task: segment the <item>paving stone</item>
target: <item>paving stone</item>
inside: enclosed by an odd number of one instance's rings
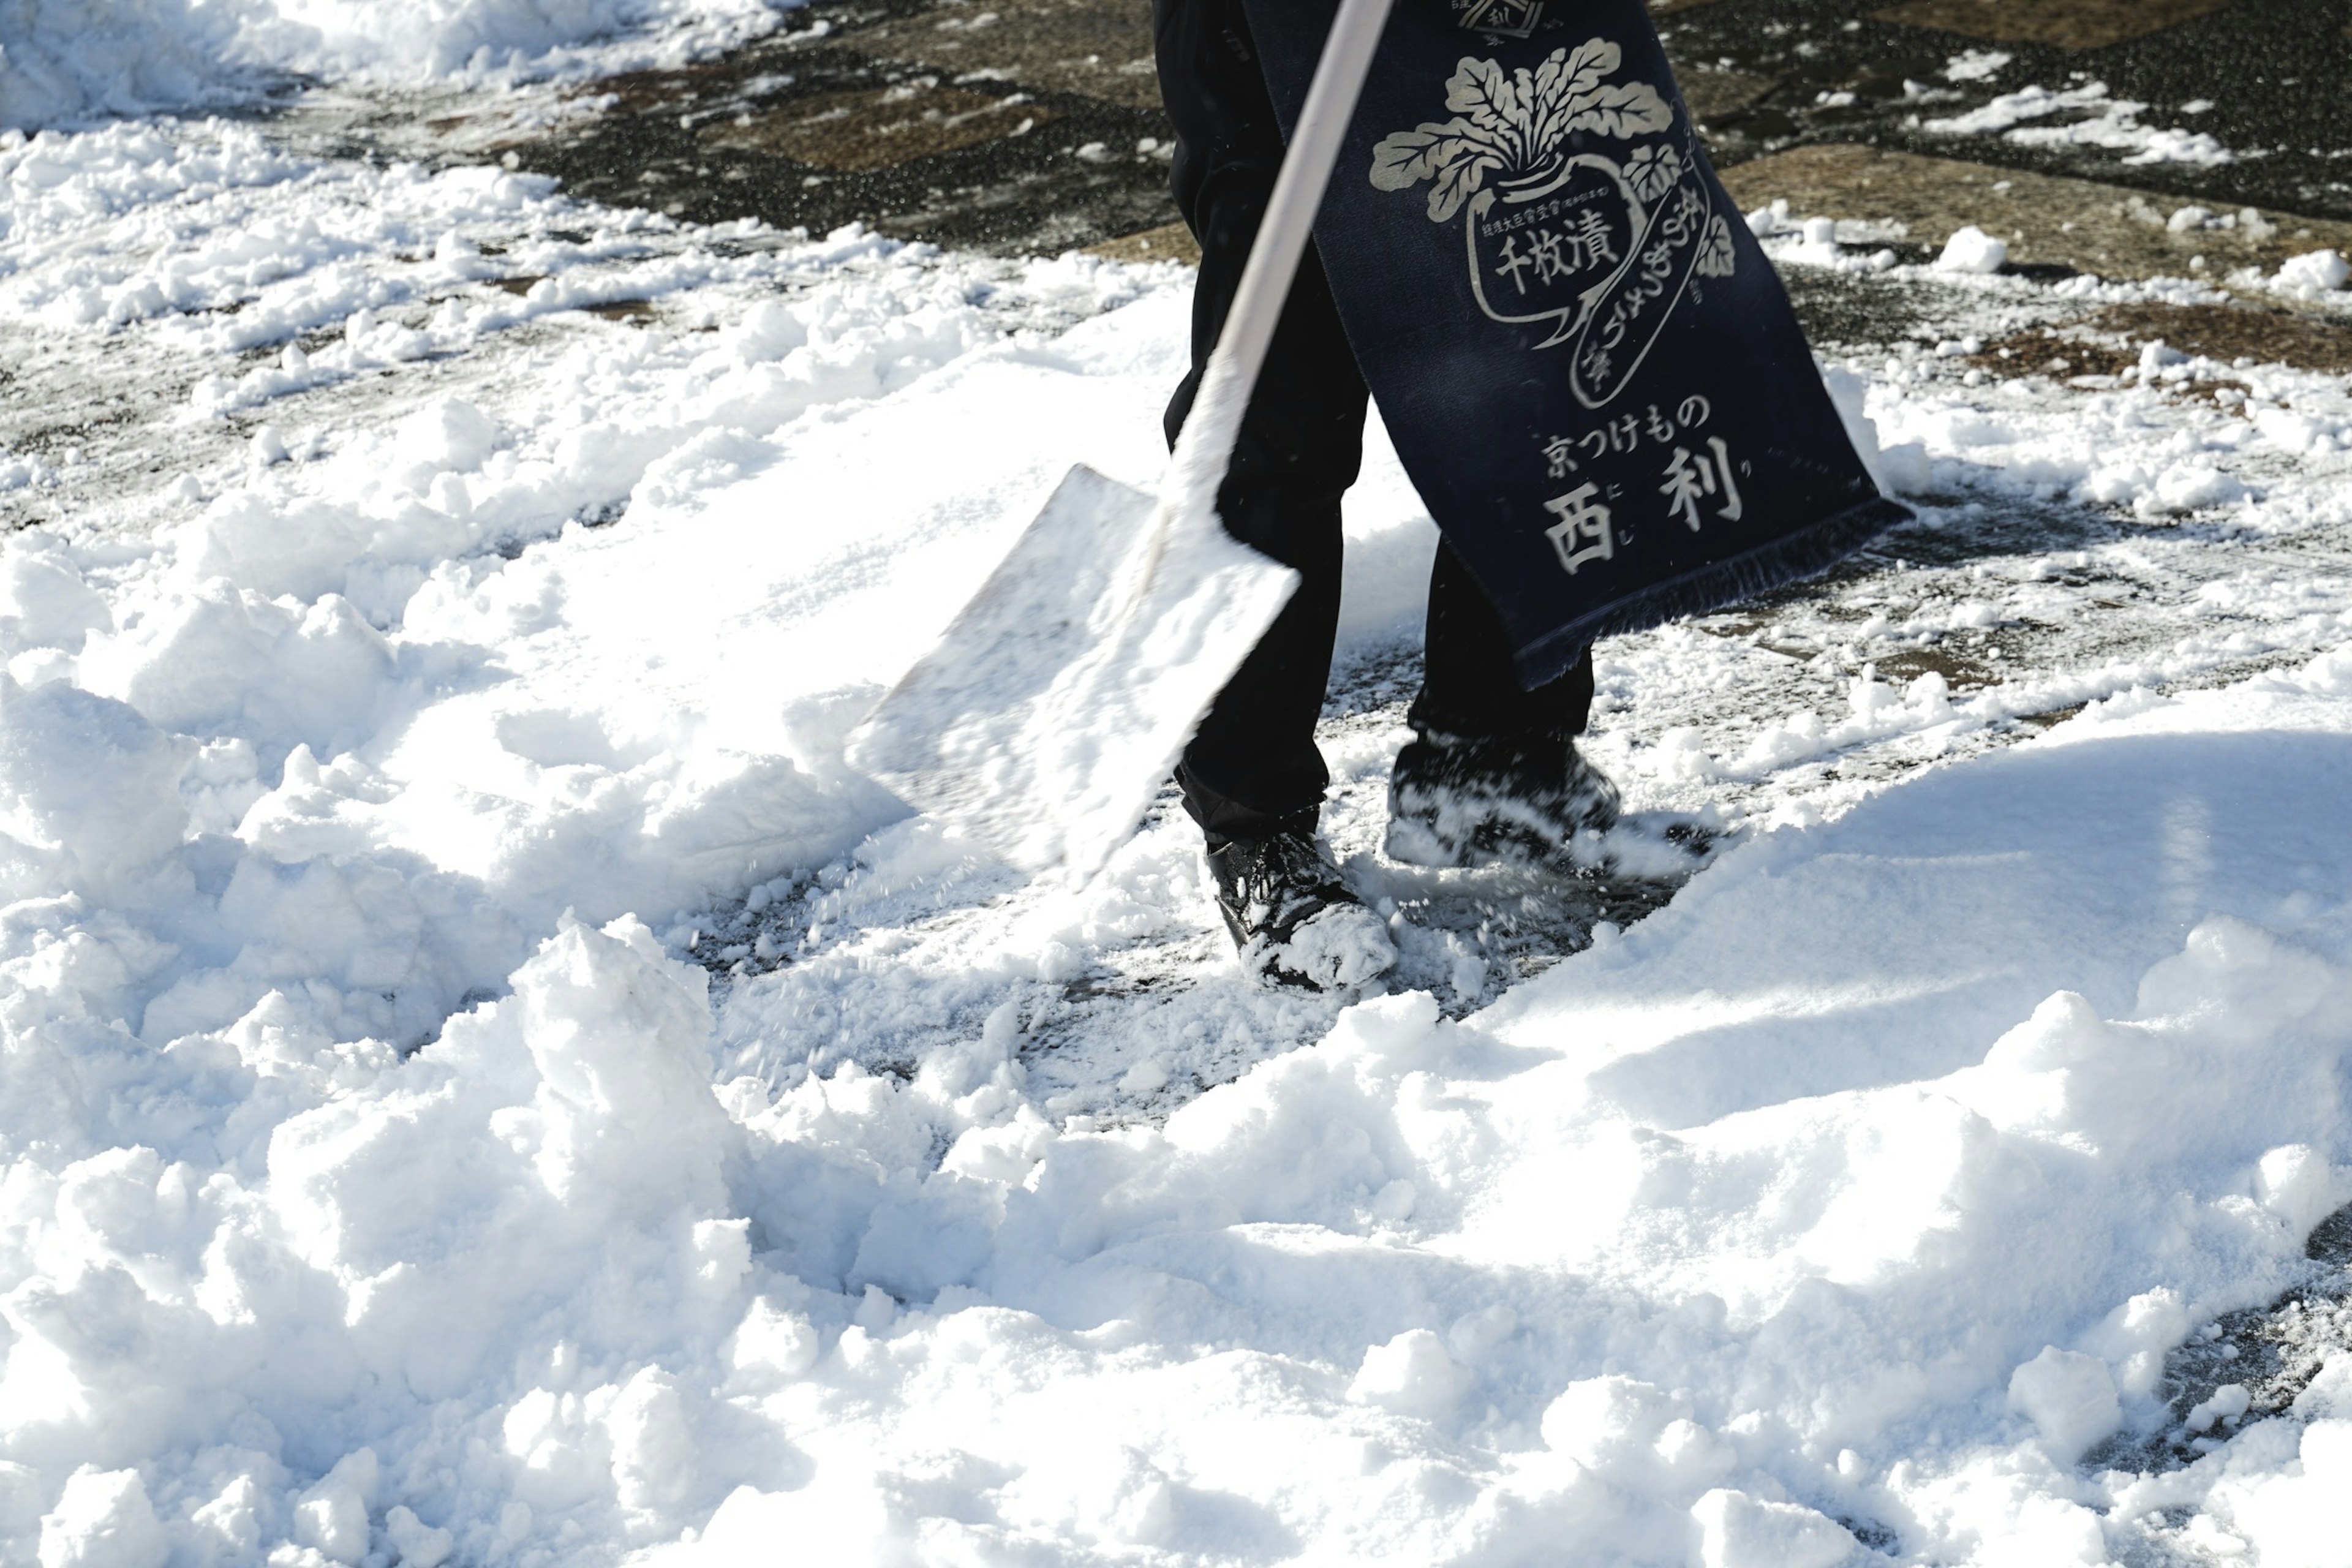
[[[936,6],[845,28],[839,34],[844,47],[871,58],[903,63],[942,72],[958,83],[1007,82],[1082,95],[1142,110],[1157,110],[1160,106],[1148,5],[1132,0],[948,0]]]
[[[2328,247],[2352,255],[2352,225],[2257,209],[2250,225],[2238,208],[2210,215],[2210,226],[2171,227],[2183,205],[2126,186],[1856,145],[1822,144],[1798,148],[1721,170],[1726,186],[1748,211],[1786,198],[1794,216],[1891,222],[1895,237],[1935,248],[1961,226],[1975,226],[2009,242],[2012,266],[2057,268],[2121,279],[2204,275],[2219,280],[2234,269],[2252,265],[2271,271],[2291,255]]]
[[[2352,372],[2352,326],[2292,309],[2249,302],[2176,304],[2151,302],[2104,309],[2076,322],[2035,326],[1988,343],[1968,363],[2006,379],[2042,374],[2080,384],[2121,377],[2138,369],[2144,344],[2160,342],[2175,351],[2223,363],[2276,363],[2335,374]]]
[[[2006,236],[2020,266],[2062,267],[2121,278],[2186,272],[2201,253],[2212,276],[2326,245],[2352,253],[2352,0],[1652,0],[1662,37],[1710,152],[1746,205],[1780,195],[1810,213],[1896,219],[1923,247],[1969,222]],[[551,115],[545,99],[477,91],[337,89],[308,96],[299,110],[319,150],[448,161],[510,157],[520,168],[558,175],[579,195],[707,222],[745,217],[821,232],[855,220],[893,236],[1007,253],[1050,253],[1137,236],[1135,254],[1189,248],[1170,225],[1176,216],[1165,186],[1170,127],[1157,100],[1147,0],[817,0],[791,13],[784,30],[719,58],[585,84]],[[2118,97],[2147,102],[2147,122],[2208,130],[2242,154],[2227,163],[2126,165],[2119,152],[1937,133],[1925,124],[2030,83],[2062,85],[2092,71]],[[2279,232],[2259,240],[2234,227],[2169,233],[2166,221],[2189,204],[2231,216],[2250,204]],[[1963,47],[2016,33],[1999,79],[1948,83],[1946,62]]]
[[[1202,258],[1198,244],[1188,226],[1181,221],[1164,225],[1087,247],[1087,253],[1119,261],[1171,261],[1196,267]]]
[[[680,68],[632,72],[598,82],[582,99],[598,107],[551,127],[489,138],[454,126],[443,133],[476,153],[511,154],[520,167],[558,175],[577,194],[703,222],[754,216],[779,227],[824,232],[853,221],[897,237],[1013,254],[1052,254],[1164,224],[1175,216],[1167,191],[1168,123],[1158,107],[1137,108],[1131,86],[1123,100],[1064,90],[1053,65],[1078,43],[1109,35],[1088,29],[1112,8],[1103,0],[1008,0],[1032,8],[1002,23],[1013,43],[1063,40],[1024,55],[998,48],[994,23],[973,29],[969,23],[992,12],[966,0],[822,0],[794,14],[794,27],[728,55]],[[967,58],[961,71],[875,51],[914,55],[943,18],[964,22]]]
[[[733,151],[780,155],[819,169],[838,172],[872,171],[1027,132],[1057,117],[1022,93],[998,97],[958,87],[940,86],[927,79],[896,87],[817,95],[713,124],[704,134],[710,144]]]
[[[1912,0],[1874,14],[1879,19],[2000,43],[2037,43],[2067,49],[2096,49],[2154,34],[2226,8],[2234,0]]]
[[[1776,78],[1743,71],[1697,66],[1677,71],[1677,81],[1691,116],[1703,132],[1726,115],[1735,114],[1752,107],[1773,90],[1778,84]]]
[[[1718,167],[1809,143],[1861,143],[2140,188],[2168,209],[2190,199],[2352,220],[2352,5],[2341,0],[1722,0],[1658,16],[1661,37],[1686,85],[1704,68],[1771,80],[1770,90],[1698,112]],[[2107,103],[2132,102],[2142,126],[2207,135],[2220,147],[2194,157],[2151,158],[2131,147],[2047,139],[2034,134],[2105,112],[2099,103],[2038,116],[2014,128],[1999,116],[1981,132],[1937,130],[2001,95],[2034,86],[2053,89],[2103,83]],[[2004,58],[1957,81],[1946,75],[1952,58],[1970,50]]]

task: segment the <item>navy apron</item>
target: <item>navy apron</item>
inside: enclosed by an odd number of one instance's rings
[[[1709,166],[1641,0],[1454,0],[1484,14],[1465,28],[1433,0],[1398,0],[1317,220],[1316,240],[1350,342],[1404,467],[1444,535],[1493,598],[1513,637],[1521,681],[1531,689],[1571,668],[1591,640],[1700,613],[1818,572],[1911,514],[1880,494],[1848,438],[1777,275]],[[1277,115],[1289,133],[1336,9],[1337,0],[1244,0]]]

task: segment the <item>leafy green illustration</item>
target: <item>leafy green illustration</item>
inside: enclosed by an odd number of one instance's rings
[[[1503,167],[1503,154],[1468,122],[1458,119],[1446,125],[1424,124],[1415,131],[1393,133],[1376,146],[1370,177],[1376,189],[1405,191],[1427,178],[1435,182],[1428,202],[1431,221],[1446,222],[1479,189],[1486,173]]]
[[[1723,216],[1716,216],[1704,237],[1696,263],[1696,270],[1705,277],[1730,277],[1736,272],[1737,254],[1728,225]]]
[[[1507,72],[1496,61],[1463,58],[1448,82],[1444,106],[1455,118],[1389,135],[1376,146],[1370,178],[1379,190],[1403,191],[1431,180],[1428,212],[1433,222],[1447,222],[1481,188],[1490,172],[1505,181],[1529,181],[1556,170],[1567,161],[1561,144],[1580,131],[1619,140],[1669,130],[1673,112],[1664,99],[1648,83],[1607,83],[1622,61],[1616,44],[1595,37],[1576,47],[1556,50],[1535,68]]]
[[[1622,171],[1637,199],[1647,206],[1679,182],[1684,171],[1683,160],[1679,153],[1669,143],[1654,143],[1637,148],[1626,160]]]

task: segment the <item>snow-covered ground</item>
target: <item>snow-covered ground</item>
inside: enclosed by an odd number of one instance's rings
[[[1595,752],[1641,807],[1717,812],[1734,841],[1655,914],[1663,894],[1410,872],[1373,854],[1433,532],[1384,448],[1349,504],[1349,594],[1329,721],[1332,839],[1407,947],[1396,994],[1345,1005],[1246,984],[1209,913],[1192,832],[1165,808],[1088,884],[1025,883],[907,810],[842,761],[845,731],[952,613],[1071,462],[1148,484],[1186,321],[1186,275],[1076,258],[1025,264],[590,208],[505,170],[308,162],[241,123],[156,121],[0,141],[0,1562],[85,1567],[766,1561],[789,1549],[852,1563],[1535,1562],[1668,1563],[2342,1562],[2335,1510],[2352,1477],[2352,1358],[2321,1342],[2310,1386],[2278,1414],[2239,1384],[2174,1409],[2166,1358],[2220,1316],[2327,1279],[2304,1238],[2352,1193],[2352,850],[2336,829],[2352,756],[2352,397],[2331,377],[2167,357],[2097,385],[1983,376],[1968,339],[2193,290],[1914,271],[1781,239],[1788,266],[1860,267],[1937,293],[1952,333],[1840,368],[1922,519],[1820,585],[1602,648]]]
[[[0,129],[26,129],[151,110],[232,102],[296,75],[376,82],[435,80],[502,85],[693,58],[770,30],[793,0],[0,0]]]

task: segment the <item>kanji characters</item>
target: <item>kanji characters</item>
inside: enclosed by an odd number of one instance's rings
[[[1561,520],[1545,531],[1554,545],[1564,569],[1572,576],[1581,565],[1595,560],[1607,561],[1614,556],[1614,540],[1611,509],[1598,499],[1600,492],[1596,485],[1588,481],[1567,494],[1546,501],[1545,508]]]
[[[1523,275],[1528,268],[1538,265],[1534,255],[1522,255],[1517,248],[1517,235],[1506,236],[1502,251],[1502,259],[1494,269],[1496,274],[1508,276],[1523,297],[1528,289]],[[1538,281],[1543,280],[1539,271]]]
[[[1548,283],[1558,278],[1570,275],[1580,268],[1562,254],[1563,237],[1546,226],[1538,231],[1531,241],[1531,254],[1537,265],[1538,281]]]
[[[1606,221],[1595,210],[1585,208],[1573,225],[1559,232],[1547,224],[1526,234],[1506,234],[1495,274],[1510,279],[1519,296],[1525,297],[1528,288],[1528,273],[1532,269],[1536,285],[1539,286],[1614,266],[1619,259]]]
[[[1709,437],[1706,445],[1713,456],[1693,454],[1687,447],[1675,447],[1658,492],[1667,498],[1669,516],[1680,517],[1694,532],[1701,530],[1701,499],[1721,496],[1724,504],[1717,510],[1717,515],[1726,521],[1738,521],[1744,510],[1727,443],[1720,437]]]
[[[1611,243],[1611,237],[1605,221],[1599,213],[1589,207],[1580,214],[1577,240],[1586,267],[1614,266],[1619,258]]]

